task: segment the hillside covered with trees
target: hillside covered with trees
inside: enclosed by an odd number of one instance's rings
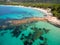
[[[45,3],[60,3],[60,0],[0,0],[0,1],[7,2],[34,2]]]

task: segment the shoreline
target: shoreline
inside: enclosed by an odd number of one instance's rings
[[[58,27],[60,27],[60,19],[59,21],[56,17],[55,18],[51,12],[51,9],[45,9],[41,8],[31,7],[29,5],[29,7],[18,5],[20,6],[14,5],[0,5],[1,6],[8,6],[19,7],[25,8],[29,8],[41,11],[41,12],[45,13],[45,17],[42,18],[46,18],[48,21],[50,23]]]
[[[60,19],[59,21],[56,17],[52,16],[49,16],[45,19],[47,19],[49,23],[55,26],[60,28]]]
[[[51,15],[52,17],[52,13],[49,12],[48,14],[47,11],[48,13],[47,9],[39,8],[28,6],[30,7],[20,5],[16,6],[18,5],[0,5],[1,6],[6,6],[13,7],[17,7],[28,8],[41,11],[42,12],[46,15],[47,14]]]

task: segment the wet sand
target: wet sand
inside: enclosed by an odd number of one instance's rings
[[[60,27],[60,21],[56,19],[53,18],[55,17],[51,17],[47,16],[48,17],[39,18],[41,17],[34,17],[25,19],[19,20],[11,20],[6,23],[9,23],[13,25],[17,25],[29,23],[33,22],[37,21],[35,22],[41,21],[45,21],[49,22],[49,23],[54,25],[55,26]]]
[[[29,23],[37,21],[46,21],[48,20],[44,18],[40,18],[36,17],[38,18],[34,17],[33,18],[29,18],[20,20],[11,20],[6,22],[8,23],[12,23],[10,24],[17,25],[22,24]]]
[[[60,20],[58,20],[55,16],[55,19],[51,12],[51,9],[48,8],[48,9],[39,8],[33,7],[19,6],[14,6],[15,7],[20,7],[25,8],[29,8],[41,11],[44,13],[45,13],[45,17],[41,18],[34,18],[36,17],[30,18],[19,20],[11,20],[6,23],[10,23],[16,25],[27,23],[33,22],[36,21],[47,21],[54,25],[57,25],[55,26],[60,27]],[[14,5],[7,5],[8,6],[12,6]],[[1,5],[1,6],[5,6],[5,5]]]

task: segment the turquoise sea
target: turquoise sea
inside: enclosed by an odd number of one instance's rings
[[[0,45],[60,45],[60,28],[57,27],[47,22],[41,21],[37,21],[39,22],[27,23],[29,24],[24,24],[17,26],[16,26],[11,29],[9,28],[5,29],[1,29],[0,27]],[[3,23],[2,20],[6,20],[10,19],[14,20],[15,19],[22,19],[34,17],[44,17],[45,14],[43,12],[29,8],[16,7],[12,6],[0,6],[0,25]],[[6,25],[7,25],[7,24],[6,23]]]

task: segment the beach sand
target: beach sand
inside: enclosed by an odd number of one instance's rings
[[[7,5],[6,6],[9,6],[20,7],[25,8],[29,8],[41,11],[44,13],[45,13],[45,17],[41,18],[33,18],[35,17],[28,19],[28,22],[27,19],[18,20],[14,20],[10,22],[9,20],[9,23],[16,24],[21,24],[34,21],[46,21],[46,20],[55,25],[60,25],[60,19],[59,21],[56,17],[55,18],[51,12],[51,9],[48,8],[48,9],[39,8],[33,7],[28,6],[30,7],[22,6],[18,5],[20,6],[8,5]],[[0,5],[3,6],[5,6],[6,5],[4,5]]]

